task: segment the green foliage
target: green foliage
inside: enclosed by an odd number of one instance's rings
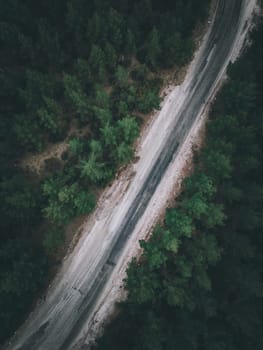
[[[183,65],[187,63],[191,58],[193,53],[193,50],[194,46],[191,38],[184,40],[179,32],[174,32],[176,33],[171,33],[165,36],[163,40],[163,49],[166,53],[166,54],[162,56],[162,64],[165,68],[169,68],[173,66],[175,63],[179,65]]]
[[[125,40],[124,45],[124,54],[129,57],[133,55],[136,52],[136,48],[135,37],[133,33],[129,28],[127,31]]]
[[[90,149],[91,149],[89,157],[87,160],[82,160],[80,165],[81,171],[81,176],[86,178],[92,182],[97,183],[104,179],[108,177],[108,171],[107,171],[105,163],[102,162],[102,153],[103,151],[102,146],[99,141],[92,140],[90,143]]]
[[[138,125],[134,117],[126,117],[118,121],[117,125],[118,131],[119,136],[128,144],[130,144],[135,140],[139,133]]]
[[[65,224],[75,216],[90,213],[96,205],[93,190],[106,184],[119,166],[126,163],[132,158],[134,141],[139,132],[139,118],[135,118],[135,114],[149,113],[160,105],[159,93],[162,82],[156,78],[158,67],[169,67],[173,64],[185,64],[193,47],[191,39],[193,27],[203,16],[209,0],[204,0],[197,5],[193,0],[160,3],[154,0],[127,0],[87,1],[79,0],[57,1],[27,1],[7,0],[0,3],[0,84],[0,153],[1,233],[0,256],[6,248],[8,263],[0,267],[0,285],[4,286],[0,296],[1,341],[12,332],[28,310],[32,296],[43,283],[46,254],[51,255],[59,248]],[[52,144],[59,141],[70,146],[59,159],[53,156],[45,160],[39,178],[29,171],[25,173],[20,170],[20,160],[28,151],[34,154],[52,148]],[[163,249],[173,255],[181,248],[179,239],[167,233]],[[180,234],[189,236],[193,223],[183,218],[174,227]],[[158,317],[149,313],[149,321],[145,329],[155,329],[159,321]],[[247,156],[241,160],[255,170],[258,165],[257,159]],[[252,97],[243,107],[252,108],[254,87],[252,83],[245,91]],[[155,268],[161,265],[165,255],[153,252]],[[145,294],[152,295],[151,280],[147,279],[142,287],[146,290]],[[233,202],[238,196],[238,190],[228,190]],[[220,221],[220,210],[216,209],[211,216]],[[42,226],[51,228],[42,238]],[[254,132],[244,133],[247,142]],[[153,340],[152,347],[158,348],[161,343]],[[242,89],[247,87],[241,84],[239,90],[242,98]],[[148,348],[146,336],[142,347]],[[17,242],[22,243],[20,252]],[[35,256],[31,247],[39,254]],[[255,213],[254,218],[255,226],[257,221]]]
[[[183,236],[190,237],[192,234],[194,228],[193,226],[193,222],[192,218],[188,215],[186,215],[183,211],[176,208],[171,208],[173,209],[168,209],[166,214],[165,221],[166,226],[167,226],[171,233],[172,233],[178,237]]]
[[[63,79],[65,91],[65,95],[69,103],[76,112],[80,118],[86,120],[89,115],[89,107],[88,100],[87,96],[83,90],[81,83],[76,76],[68,75],[70,74],[65,74]]]
[[[43,283],[47,268],[47,262],[41,251],[37,248],[35,248],[29,240],[22,238],[17,238],[15,239],[10,239],[3,244],[1,244],[0,251],[0,319],[2,326],[0,332],[0,341],[3,341],[6,336],[11,334],[10,330],[19,325],[17,324],[22,320],[16,316],[25,312],[32,302],[32,298],[36,292]]]
[[[111,7],[108,14],[108,20],[107,27],[109,35],[109,39],[112,45],[118,49],[120,48],[123,41],[123,33],[124,25],[122,15],[117,11],[113,8]]]
[[[128,162],[132,157],[132,151],[131,147],[124,142],[122,142],[117,146],[116,153],[115,157],[116,157],[117,162],[122,164]]]
[[[94,209],[96,205],[96,199],[95,195],[91,192],[88,192],[84,190],[83,190],[78,193],[74,200],[74,205],[76,209],[76,214],[79,215],[91,213]]]
[[[8,101],[12,110],[11,117],[17,116],[14,128],[16,141],[32,150],[38,150],[44,145],[50,134],[58,134],[62,124],[64,128],[68,127],[66,121],[76,114],[86,123],[90,121],[88,97],[92,94],[96,82],[104,84],[115,79],[120,86],[127,85],[127,75],[124,71],[124,66],[129,66],[135,56],[152,68],[163,66],[171,66],[175,63],[184,64],[190,59],[193,46],[191,39],[192,30],[199,19],[204,19],[207,12],[209,0],[204,1],[197,6],[194,0],[189,0],[184,4],[180,1],[159,4],[155,1],[141,0],[121,2],[117,0],[84,3],[80,0],[64,2],[58,1],[54,4],[41,2],[38,9],[31,1],[19,5],[17,1],[8,0],[1,8],[1,41],[2,54],[0,60],[10,81],[14,78],[12,92],[16,101],[15,105],[16,113],[13,112],[14,98]],[[147,113],[151,107],[140,107],[141,111]],[[52,103],[42,100],[46,98],[57,102],[56,106]],[[248,93],[253,92],[253,87],[245,87]],[[157,103],[145,103],[155,109]],[[156,99],[149,94],[145,100]],[[68,102],[71,108],[64,108]],[[63,97],[63,85],[65,92]]]
[[[26,107],[33,110],[37,110],[42,101],[44,97],[55,96],[56,87],[50,75],[41,72],[28,69],[25,73],[25,78],[24,87],[19,90],[19,93]]]
[[[3,238],[7,235],[12,235],[15,228],[20,227],[20,235],[25,230],[30,230],[34,223],[38,222],[40,215],[39,190],[38,186],[31,184],[26,177],[21,174],[10,177],[9,179],[3,178],[0,184],[0,191],[2,200],[0,213],[4,219],[2,222],[3,227],[1,230],[1,237]]]
[[[60,228],[54,228],[52,229],[51,229],[47,232],[46,233],[44,238],[43,243],[44,248],[48,254],[51,254],[55,252],[61,246],[64,241],[64,234],[62,229]]]
[[[41,125],[52,132],[56,131],[58,128],[58,119],[62,112],[59,105],[52,99],[48,98],[49,97],[44,97],[45,106],[41,108],[37,111],[37,114],[40,120]]]
[[[205,145],[196,158],[194,172],[183,183],[182,191],[173,208],[167,210],[163,224],[155,228],[149,241],[140,243],[144,253],[137,262],[134,258],[128,269],[126,284],[128,295],[127,301],[121,305],[120,313],[98,342],[97,350],[123,348],[130,350],[154,348],[155,349],[210,350],[229,349],[234,350],[261,349],[263,345],[262,329],[263,325],[263,295],[262,291],[263,262],[262,255],[263,241],[261,232],[263,227],[262,212],[263,199],[262,166],[262,104],[261,93],[263,88],[262,69],[262,37],[263,25],[253,36],[256,40],[244,57],[229,70],[230,77],[229,82],[225,85],[215,103],[209,123]]]
[[[149,90],[144,91],[142,95],[139,98],[137,106],[139,112],[145,113],[149,113],[150,112],[154,109],[159,109],[160,105],[160,99],[159,95],[157,91],[153,91],[149,89]]]
[[[151,67],[156,67],[159,60],[161,51],[160,44],[160,39],[159,34],[156,28],[153,28],[148,37],[146,43],[145,51],[144,55],[144,59],[147,64]]]
[[[69,146],[70,150],[74,155],[78,155],[82,154],[84,147],[84,142],[79,138],[75,138],[77,137],[73,138],[69,141]]]
[[[148,68],[145,64],[142,64],[133,71],[132,72],[132,78],[137,81],[144,82],[146,80],[149,73],[149,69]]]
[[[27,120],[26,116],[21,114],[20,116],[16,118],[16,121],[14,127],[14,132],[15,136],[20,144],[22,144],[25,148],[26,149],[30,150],[39,151],[43,150],[43,148],[44,144],[43,139],[39,138],[40,126],[37,125],[33,123],[28,119]]]
[[[128,84],[128,80],[129,76],[127,70],[121,66],[118,66],[116,72],[115,76],[116,82],[117,85],[121,88],[126,87]]]
[[[99,80],[97,81],[102,81],[106,78],[105,59],[105,55],[102,49],[98,46],[94,44],[93,43],[88,61],[90,68],[94,78],[96,77]]]
[[[64,224],[70,221],[74,216],[79,215],[84,213],[88,214],[94,209],[95,203],[94,196],[92,193],[83,191],[80,187],[78,183],[67,184],[64,178],[58,176],[49,179],[44,182],[43,187],[43,193],[47,200],[48,201],[47,205],[43,210],[44,215],[50,220],[55,223],[60,224]]]
[[[104,49],[105,59],[107,67],[109,70],[110,71],[114,71],[117,65],[118,60],[116,51],[114,47],[108,42],[106,42]]]

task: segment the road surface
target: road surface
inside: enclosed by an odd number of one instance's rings
[[[180,94],[175,94],[174,99],[167,110],[167,123],[158,131],[158,135],[148,135],[148,139],[152,139],[151,147],[143,149],[137,165],[136,175],[127,182],[127,191],[120,197],[113,193],[112,198],[104,198],[104,207],[87,228],[80,242],[65,263],[57,277],[45,301],[38,305],[33,313],[10,342],[6,349],[21,350],[47,350],[72,349],[74,341],[78,336],[84,325],[93,315],[106,283],[112,278],[117,264],[136,226],[146,209],[169,165],[176,157],[194,122],[213,92],[216,84],[223,75],[239,36],[243,33],[246,20],[245,15],[249,1],[245,0],[218,0],[214,18],[201,48],[200,53],[187,76],[187,82],[182,88]],[[118,192],[118,179],[113,190]]]

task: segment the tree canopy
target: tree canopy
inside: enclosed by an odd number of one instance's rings
[[[207,16],[210,0],[204,0],[198,3],[194,0],[180,0],[160,2],[155,0],[40,0],[36,2],[31,0],[0,0],[0,189],[1,197],[0,286],[0,344],[9,336],[26,315],[34,298],[51,275],[52,267],[59,259],[59,246],[63,243],[65,225],[77,216],[89,214],[96,206],[96,193],[113,178],[118,168],[129,162],[133,154],[133,145],[146,114],[160,107],[159,93],[162,83],[158,70],[176,65],[180,67],[190,61],[194,47],[192,37],[195,26]],[[39,168],[39,173],[33,171],[31,167],[20,167],[27,155],[37,156],[43,152],[47,153],[54,146],[62,147],[62,154],[56,153],[44,161]],[[176,251],[177,243],[173,241],[167,243],[171,251]],[[252,167],[254,163],[251,157],[245,161]]]

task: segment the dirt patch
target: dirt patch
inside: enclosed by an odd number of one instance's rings
[[[45,161],[52,158],[61,159],[62,154],[67,150],[68,146],[69,145],[65,142],[60,142],[62,143],[55,144],[51,144],[47,146],[46,150],[38,154],[28,153],[24,156],[19,165],[25,170],[33,173],[38,176],[42,175],[45,168]]]
[[[20,167],[28,172],[33,174],[41,178],[45,173],[46,167],[46,162],[51,159],[56,159],[64,164],[62,157],[64,153],[68,150],[69,146],[69,140],[73,137],[83,137],[89,135],[89,128],[88,126],[81,128],[79,128],[72,123],[72,125],[65,140],[61,142],[54,144],[47,144],[46,149],[42,152],[36,154],[31,152],[26,153],[26,155],[20,160],[19,165]]]

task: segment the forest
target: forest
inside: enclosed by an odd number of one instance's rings
[[[97,350],[123,349],[128,350],[259,350],[263,349],[263,238],[262,234],[263,224],[262,208],[263,204],[263,114],[263,44],[262,40],[263,28],[262,22],[251,35],[252,44],[238,62],[228,67],[228,81],[221,90],[213,105],[206,131],[205,145],[195,155],[193,172],[184,180],[182,191],[172,207],[168,208],[163,222],[156,227],[149,242],[141,241],[144,254],[137,260],[133,260],[129,267],[125,286],[128,292],[128,300],[118,306],[119,312],[115,319],[106,329],[104,336],[98,340]]]
[[[166,0],[161,2],[156,0],[0,0],[0,181],[1,208],[0,213],[0,343],[4,342],[24,319],[45,286],[56,261],[56,252],[63,243],[65,226],[75,217],[91,213],[95,206],[99,189],[107,185],[114,177],[117,170],[132,159],[134,141],[149,112],[159,108],[160,100],[159,93],[163,82],[160,72],[175,67],[180,68],[190,61],[195,48],[193,36],[194,29],[207,18],[210,0]],[[45,161],[45,166],[40,176],[21,166],[21,160],[29,152],[34,155],[43,152],[48,146],[65,142],[68,146],[60,158],[53,157]]]

